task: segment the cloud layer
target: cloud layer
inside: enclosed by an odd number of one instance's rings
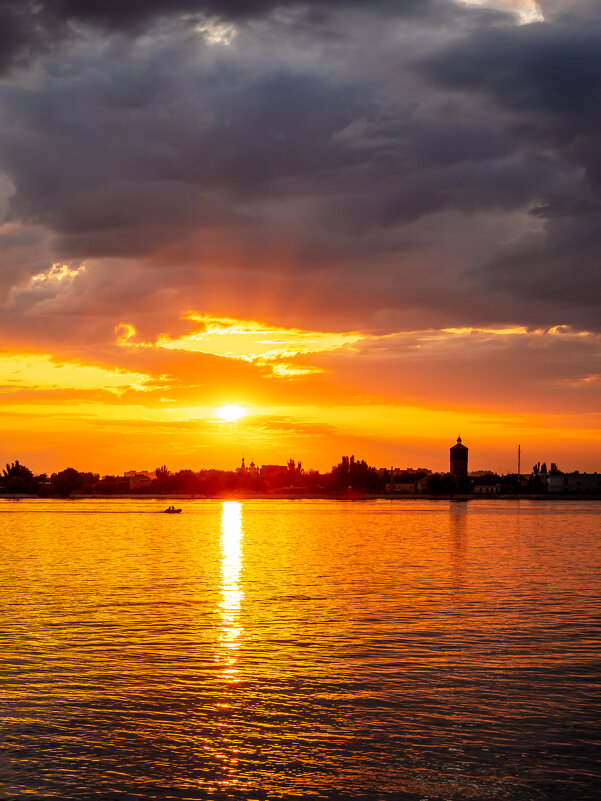
[[[324,352],[308,365],[328,371],[320,379],[297,368],[298,394],[318,392],[329,398],[355,389],[357,363],[379,396],[440,403],[460,364],[465,382],[488,408],[497,399],[515,407],[501,378],[509,373],[518,399],[526,389],[550,413],[571,403],[592,411],[599,367],[601,218],[601,15],[595,3],[517,2],[464,3],[451,0],[350,0],[292,3],[275,0],[147,0],[129,3],[0,0],[0,112],[5,122],[0,133],[0,290],[2,339],[16,351],[36,352],[186,382],[199,364],[232,383],[254,382],[257,393],[269,391],[259,364],[233,367],[214,353],[157,353],[119,347],[116,327],[126,320],[144,342],[176,342],[186,336],[185,314],[259,321],[270,330],[302,330],[337,337],[352,330],[365,339],[362,355]],[[498,331],[519,326],[528,334],[518,339],[458,335],[447,330]],[[411,362],[411,380],[401,378],[411,348],[422,351]],[[432,331],[445,342],[444,353],[432,354]],[[539,337],[562,326],[571,335]]]

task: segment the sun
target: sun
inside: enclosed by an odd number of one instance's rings
[[[232,404],[230,404],[220,407],[217,411],[217,416],[227,422],[233,422],[240,419],[246,415],[246,410],[240,406]]]

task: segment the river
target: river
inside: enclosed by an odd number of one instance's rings
[[[516,801],[601,798],[599,744],[601,728],[601,503],[592,501],[338,501],[322,500],[178,501],[182,515],[164,515],[160,500],[0,500],[2,543],[0,613],[0,798],[165,799],[375,798]]]

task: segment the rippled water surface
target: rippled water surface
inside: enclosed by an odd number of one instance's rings
[[[160,515],[164,501],[115,500],[1,501],[0,687],[1,705],[0,798],[276,798],[285,797],[451,799],[601,799],[599,766],[601,502],[474,501],[470,502],[181,501],[182,515]]]

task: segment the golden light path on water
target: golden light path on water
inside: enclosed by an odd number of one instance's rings
[[[218,710],[226,714],[230,711],[233,688],[237,683],[238,670],[237,665],[242,629],[240,622],[241,604],[244,596],[240,585],[240,576],[242,565],[242,505],[235,501],[223,502],[221,517],[221,567],[220,571],[221,595],[218,607],[220,622],[215,658],[222,679],[226,685],[223,697],[216,704]],[[223,747],[215,756],[221,761],[225,774],[216,784],[223,789],[234,786],[239,783],[233,773],[238,763],[238,750],[232,747],[231,736],[232,732],[228,732],[226,722],[221,721]]]
[[[240,624],[240,615],[243,593],[240,587],[240,573],[242,565],[242,505],[235,501],[227,501],[223,503],[221,522],[221,599],[219,605],[219,612],[221,619],[221,628],[218,638],[218,647],[217,658],[222,667],[222,676],[229,681],[233,681],[237,673],[237,652],[242,631]]]

